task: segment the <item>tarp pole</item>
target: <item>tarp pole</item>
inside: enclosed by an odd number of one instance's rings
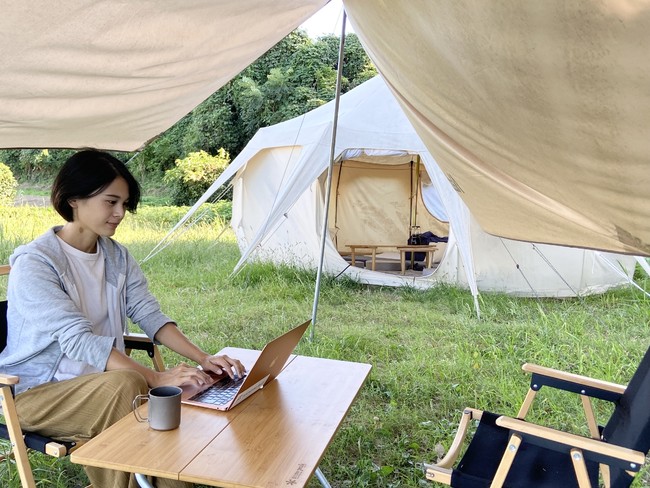
[[[312,315],[312,321],[310,331],[310,341],[314,340],[320,289],[323,268],[325,247],[327,237],[329,208],[331,195],[331,184],[335,154],[337,127],[339,109],[341,86],[344,52],[346,21],[346,13],[344,9],[342,19],[342,25],[339,51],[338,64],[334,110],[329,163],[326,182],[325,200],[323,222],[321,233],[320,254],[317,272],[317,276],[315,288]]]

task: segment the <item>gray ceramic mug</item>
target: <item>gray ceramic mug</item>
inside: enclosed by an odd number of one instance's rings
[[[135,417],[140,422],[148,422],[150,427],[155,430],[171,430],[179,427],[181,416],[181,398],[182,388],[175,386],[161,386],[150,389],[149,393],[136,396],[132,404]],[[144,399],[148,399],[148,413],[147,417],[142,417],[137,410]]]

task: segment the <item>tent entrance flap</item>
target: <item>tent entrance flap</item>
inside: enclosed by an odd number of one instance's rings
[[[335,165],[332,181],[332,199],[330,203],[330,227],[333,241],[339,253],[349,251],[346,244],[355,243],[362,243],[387,246],[393,246],[406,244],[411,232],[411,227],[417,223],[421,231],[430,231],[439,236],[447,236],[449,232],[448,224],[437,219],[428,211],[422,200],[421,182],[430,180],[423,165],[400,162],[396,164],[384,164],[351,160],[345,160]]]

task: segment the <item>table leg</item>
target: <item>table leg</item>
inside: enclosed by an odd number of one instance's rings
[[[354,248],[352,248],[351,253],[351,266],[355,267],[355,252]]]
[[[324,488],[331,488],[331,486],[328,481],[325,477],[320,468],[321,467],[317,467],[315,472],[316,476],[321,484]]]
[[[425,262],[426,268],[431,268],[432,259],[433,251],[427,251],[426,254],[426,264]]]
[[[376,257],[376,249],[372,249],[372,253],[371,270],[374,271],[375,271]]]
[[[406,251],[402,250],[400,250],[401,266],[401,275],[405,275],[406,267],[406,260],[405,255]]]
[[[149,481],[146,476],[143,475],[138,473],[135,473],[135,479],[137,483],[138,486],[142,488],[154,488],[154,487]]]

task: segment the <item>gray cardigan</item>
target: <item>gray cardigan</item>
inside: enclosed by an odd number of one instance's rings
[[[55,234],[60,227],[55,227],[28,244],[18,247],[10,258],[11,270],[8,287],[8,330],[7,345],[0,355],[0,373],[20,375],[20,381],[15,391],[19,393],[37,385],[51,381],[64,354],[73,359],[84,361],[103,371],[113,348],[122,338],[97,336],[92,333],[92,323],[77,309],[78,293],[70,272],[67,259]],[[105,273],[109,319],[120,323],[123,331],[127,329],[127,316],[135,323],[152,339],[160,328],[172,320],[161,312],[159,303],[148,290],[147,281],[140,267],[124,246],[109,238],[100,237],[98,244],[103,250],[105,262]]]

